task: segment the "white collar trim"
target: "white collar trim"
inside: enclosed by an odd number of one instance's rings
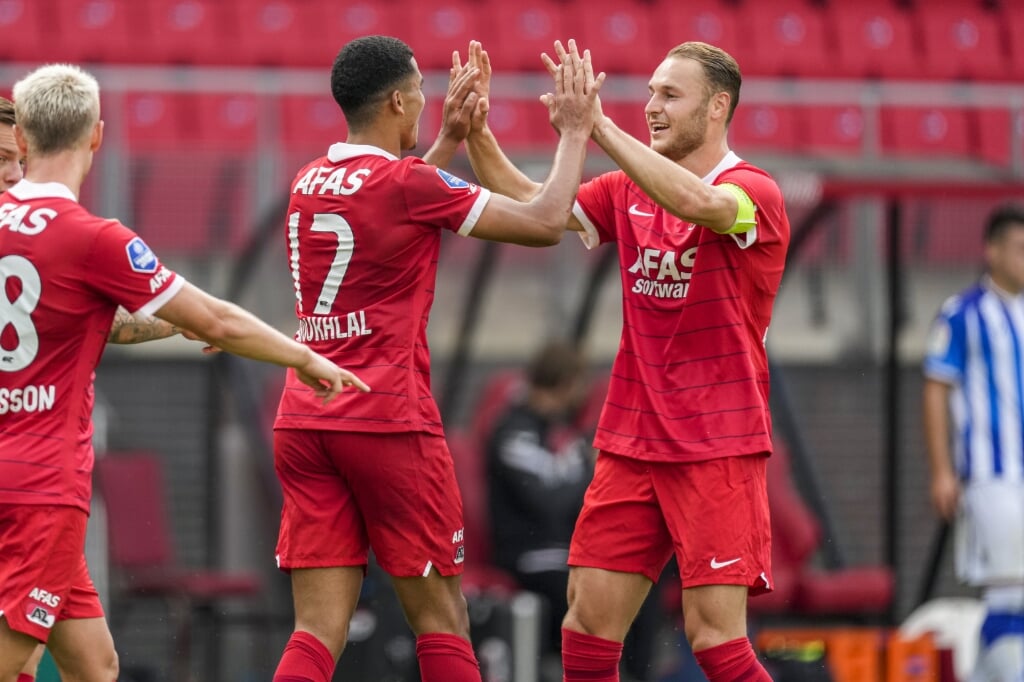
[[[36,183],[25,179],[23,179],[16,184],[7,191],[20,200],[27,200],[45,198],[61,198],[70,200],[77,203],[78,199],[70,189],[64,184],[57,182]]]
[[[380,156],[392,160],[398,160],[398,157],[380,148],[370,145],[358,145],[341,142],[330,145],[327,156],[328,160],[333,163],[337,163],[356,156],[373,155]]]
[[[713,184],[720,174],[742,162],[742,160],[734,151],[729,151],[710,173],[701,179],[706,184]]]

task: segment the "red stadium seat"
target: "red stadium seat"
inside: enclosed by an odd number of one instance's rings
[[[281,133],[279,139],[283,149],[289,155],[295,154],[311,158],[318,154],[326,154],[328,147],[335,142],[344,141],[347,135],[346,122],[338,105],[329,94],[319,96],[295,95],[279,97]]]
[[[121,118],[121,128],[123,132],[128,153],[179,148],[183,146],[188,135],[189,125],[188,100],[178,93],[151,92],[128,92],[122,97]]]
[[[682,2],[663,0],[655,6],[656,29],[660,29],[660,43],[662,48],[656,61],[660,62],[672,47],[687,41],[702,41],[719,47],[727,52],[737,60],[742,71],[758,68],[753,62],[749,41],[742,30],[738,13],[733,5],[722,0],[697,0]]]
[[[309,41],[322,46],[324,63],[331,64],[339,51],[344,45],[355,38],[367,35],[397,35],[398,28],[408,24],[409,20],[407,16],[403,16],[404,3],[382,2],[375,2],[368,0],[340,3],[335,0],[305,0],[316,5],[323,20],[323,26]],[[417,45],[412,45],[415,53]]]
[[[1024,80],[1024,42],[1020,38],[1020,27],[1024,25],[1024,3],[1003,3],[1001,24],[1004,32],[1004,37],[1009,50],[1009,62],[1000,80],[1014,80],[1019,81]]]
[[[825,76],[833,74],[835,58],[830,49],[833,40],[827,35],[824,11],[819,7],[810,5],[806,0],[790,0],[783,2],[778,0],[770,3],[765,2],[749,3],[744,6],[740,17],[744,35],[750,36],[753,52],[747,63],[740,65],[743,73],[790,76]]]
[[[3,0],[0,4],[0,56],[6,62],[37,62],[52,59],[56,48],[46,36],[50,31],[50,18],[56,10],[53,6],[53,0]]]
[[[123,100],[122,113],[126,147],[131,166],[129,175],[134,212],[129,222],[159,254],[175,252],[202,255],[210,250],[221,251],[237,247],[250,229],[252,175],[256,125],[254,96],[250,95],[155,93],[128,93]]]
[[[520,99],[516,100],[498,97],[492,97],[487,123],[502,146],[512,152],[540,148],[550,150],[557,142],[556,134],[550,125],[547,109],[537,100],[529,99]]]
[[[787,105],[741,103],[737,108],[729,128],[729,142],[742,155],[747,149],[768,150],[791,153],[799,146],[796,108]]]
[[[227,150],[243,153],[256,151],[259,104],[256,96],[248,93],[204,93],[129,92],[124,95],[122,113],[124,117],[125,134],[129,150],[171,149],[197,145],[203,150]]]
[[[480,6],[465,0],[440,0],[436,2],[414,2],[405,6],[403,23],[400,31],[394,33],[412,46],[420,70],[442,70],[446,72],[452,65],[452,51],[459,50],[464,59],[469,42],[480,37],[479,26],[482,14]]]
[[[886,107],[880,111],[882,154],[897,156],[933,156],[970,157],[973,152],[967,109],[934,107]]]
[[[255,95],[248,93],[215,93],[193,94],[182,95],[186,103],[187,110],[195,113],[195,125],[190,134],[190,139],[200,144],[204,150],[225,150],[242,155],[254,155],[256,150],[260,103]]]
[[[492,22],[484,22],[482,42],[489,55],[495,70],[499,72],[510,70],[545,72],[540,56],[543,51],[553,56],[553,44],[556,39],[565,41],[569,37],[563,29],[563,16],[558,3],[540,0],[526,0],[522,2],[506,2],[492,3],[488,10],[493,16]],[[601,54],[595,54],[595,69],[605,70]],[[456,46],[464,57],[465,46]]]
[[[1013,113],[1008,109],[1001,108],[997,109],[978,109],[971,112],[975,125],[978,155],[983,161],[1002,167],[1009,167],[1014,157],[1014,150],[1019,155],[1024,153],[1021,146],[1024,135],[1024,116],[1020,113]],[[1015,129],[1016,131],[1016,151],[1014,145]]]
[[[749,609],[752,615],[782,614],[808,616],[865,615],[881,616],[885,614],[893,598],[894,575],[886,566],[868,566],[823,570],[812,567],[811,559],[818,550],[823,538],[820,524],[800,495],[791,478],[789,453],[783,444],[776,442],[773,454],[768,461],[767,485],[772,527],[772,571],[776,581],[776,592],[750,600]]]
[[[1000,80],[1006,78],[1006,63],[1008,55],[1004,50],[1001,32],[997,17],[993,12],[982,9],[979,5],[930,3],[927,7],[920,7],[914,15],[922,30],[926,76],[945,79],[965,77],[976,79]]]
[[[663,58],[666,47],[649,38],[655,33],[655,13],[647,3],[635,1],[625,2],[618,0],[573,0],[563,5],[563,26],[574,34],[562,37],[563,42],[571,37],[575,37],[581,49],[591,49],[598,70],[613,73],[628,73],[649,75]]]
[[[991,207],[984,202],[969,202],[937,199],[929,202],[910,203],[905,208],[905,225],[924,225],[919,235],[908,234],[914,247],[911,252],[927,265],[955,266],[966,263],[983,262],[984,258],[982,236],[975,230],[964,229],[964,225],[983,225],[987,219],[987,214]]]
[[[237,48],[237,33],[230,6],[218,0],[148,0],[138,4],[149,13],[149,20],[153,33],[153,51],[160,63],[212,65],[239,64],[244,60]]]
[[[827,11],[831,21],[838,51],[835,67],[835,75],[851,77],[914,78],[920,77],[923,71],[911,16],[906,10],[899,9],[890,3],[879,0],[863,0],[856,2],[829,3]]]
[[[323,9],[321,5],[305,0],[235,0],[234,14],[238,23],[238,45],[245,62],[255,65],[286,66],[310,66],[329,68],[333,54],[321,44],[320,32],[324,24]]]
[[[151,43],[148,23],[139,3],[122,0],[57,0],[52,22],[56,29],[56,35],[46,41],[57,48],[54,55],[71,62],[152,62],[153,56],[147,51]]]
[[[164,601],[172,624],[171,657],[175,662],[174,679],[189,678],[193,629],[198,616],[204,612],[217,624],[225,599],[258,597],[262,591],[261,579],[256,573],[189,566],[176,559],[165,494],[162,464],[158,455],[146,452],[124,452],[98,457],[95,464],[95,476],[107,509],[107,524],[109,556],[115,591],[124,599],[156,598]]]
[[[861,155],[864,151],[865,117],[861,107],[846,106],[820,105],[818,106],[802,106],[798,108],[799,127],[804,148],[807,153],[829,155],[840,154],[854,156]]]

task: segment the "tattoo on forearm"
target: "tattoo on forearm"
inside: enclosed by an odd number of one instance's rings
[[[165,338],[172,336],[181,332],[180,328],[157,318],[152,318],[148,320],[139,320],[122,307],[117,309],[108,339],[109,343],[124,344],[132,344]]]

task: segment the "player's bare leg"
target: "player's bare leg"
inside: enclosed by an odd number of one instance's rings
[[[417,655],[423,682],[478,682],[480,678],[479,665],[470,643],[469,622],[466,600],[462,592],[460,576],[443,576],[433,570],[425,577],[401,578],[393,577],[392,581],[406,617],[417,638]]]
[[[28,662],[39,641],[28,635],[13,630],[8,626],[6,618],[0,615],[0,682],[15,682],[24,665]]]
[[[622,642],[654,583],[641,574],[620,572],[588,567],[570,567],[567,596],[568,602],[568,611],[563,623],[563,628],[605,639]]]
[[[56,623],[47,644],[61,677],[62,682],[115,682],[119,669],[118,659],[111,634],[105,618],[66,619]]]
[[[40,663],[45,651],[45,646],[41,643],[39,643],[27,662],[22,666],[22,670],[17,679],[17,682],[28,682],[35,679],[38,669]]]
[[[682,603],[686,636],[699,663],[709,681],[742,679],[754,682],[771,679],[757,660],[747,636],[746,608],[748,587],[740,585],[708,585],[683,589]]]
[[[467,604],[461,589],[461,576],[442,576],[433,569],[427,577],[400,578],[391,577],[398,597],[411,628],[416,635],[434,632],[453,634],[468,640],[470,635]]]
[[[274,677],[274,682],[330,682],[336,662],[347,642],[349,623],[356,607],[363,578],[363,566],[308,569],[294,569],[291,573],[293,598],[296,616],[295,631],[287,645]]]
[[[696,651],[709,648],[740,637],[745,637],[747,633],[746,608],[748,590],[745,586],[733,585],[710,585],[683,589],[682,603],[685,625],[685,633],[692,649]]]
[[[562,663],[565,681],[592,680],[600,682],[615,682],[619,680],[618,669],[622,651],[622,644],[653,583],[643,575],[585,567],[570,567],[568,588],[568,611],[563,623]]]

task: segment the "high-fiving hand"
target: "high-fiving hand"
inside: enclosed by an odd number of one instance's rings
[[[595,76],[589,50],[585,50],[581,57],[575,40],[569,39],[567,51],[559,40],[555,42],[554,47],[559,60],[558,64],[545,53],[540,56],[555,84],[555,94],[547,93],[541,96],[541,101],[548,107],[551,124],[561,133],[570,129],[582,129],[589,135],[597,116],[601,114],[598,93],[606,77],[604,71]]]
[[[461,58],[458,51],[453,52],[450,80],[466,68],[478,70],[478,76],[474,81],[472,91],[475,95],[475,106],[472,111],[469,134],[477,133],[483,129],[486,124],[489,107],[489,100],[492,70],[488,54],[482,47],[480,41],[470,41],[467,51],[467,59],[465,67],[461,63]]]

